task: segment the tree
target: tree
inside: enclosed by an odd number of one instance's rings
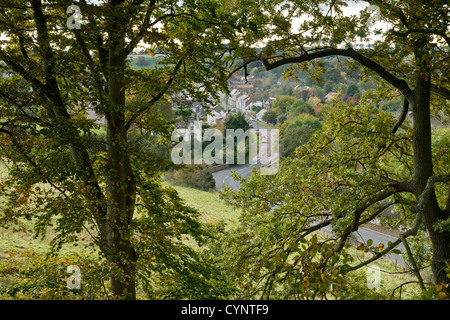
[[[196,166],[192,165],[185,168],[180,169],[176,171],[167,172],[165,176],[166,180],[170,181],[174,183],[183,185],[207,191],[214,190],[215,188],[215,181],[211,171],[211,168],[206,166]]]
[[[241,129],[245,136],[250,128],[250,125],[245,116],[245,114],[240,111],[227,117],[224,122],[223,143],[224,147],[223,162],[226,163],[231,164],[228,158],[233,153],[233,160],[232,164],[237,164],[241,161],[245,161],[244,159],[248,159],[250,143],[250,139],[245,139],[241,141],[238,139],[233,138],[233,147],[231,150],[228,148],[228,130],[232,130],[232,132],[239,132]],[[242,153],[246,156],[241,160],[237,155]]]
[[[280,112],[281,113],[286,113],[288,107],[292,105],[297,99],[294,97],[292,96],[280,95],[276,97],[276,98],[272,105],[273,110],[274,109],[278,109]]]
[[[346,93],[347,97],[350,97],[359,96],[360,92],[359,89],[356,84],[350,84],[347,88]]]
[[[324,83],[324,89],[326,93],[331,93],[329,92],[335,91],[336,85],[336,83],[334,81],[328,80]]]
[[[341,83],[342,81],[342,77],[338,68],[329,68],[331,69],[327,69],[326,73],[322,76],[324,82],[325,81],[331,81],[335,83]]]
[[[291,123],[284,128],[284,130],[280,133],[281,137],[280,142],[280,153],[282,157],[295,157],[295,152],[298,146],[306,144],[310,138],[321,126],[319,119],[312,117],[305,116],[303,113],[303,117],[301,116],[296,119]]]
[[[257,200],[269,208],[270,204],[287,202],[291,205],[277,207],[278,217],[270,217],[271,221],[294,219],[297,224],[281,229],[279,238],[272,238],[272,243],[281,242],[282,236],[308,234],[314,227],[307,223],[309,218],[321,221],[317,226],[332,225],[338,239],[331,252],[342,250],[351,233],[364,223],[373,219],[387,206],[398,205],[406,212],[408,230],[361,266],[369,263],[393,250],[395,244],[402,242],[407,246],[409,237],[415,237],[421,225],[425,226],[432,244],[432,269],[435,283],[450,283],[445,271],[450,260],[450,230],[447,226],[450,218],[450,196],[448,192],[450,169],[437,158],[443,155],[432,148],[432,130],[430,122],[432,116],[450,116],[448,69],[449,39],[446,1],[423,2],[419,1],[366,1],[379,8],[380,20],[390,25],[389,29],[377,30],[369,23],[371,18],[368,10],[363,10],[357,15],[350,17],[344,15],[346,3],[333,1],[286,1],[281,9],[266,2],[253,9],[262,29],[257,32],[250,30],[247,35],[263,37],[267,44],[260,52],[248,50],[244,61],[261,60],[268,71],[288,65],[306,70],[311,67],[313,78],[325,71],[320,59],[324,57],[339,56],[348,58],[349,67],[361,66],[361,78],[374,77],[379,81],[380,90],[366,95],[365,101],[347,111],[343,105],[335,105],[346,117],[329,116],[334,128],[314,139],[318,148],[316,153],[309,151],[300,154],[298,159],[286,160],[285,169],[280,168],[281,178],[272,177],[264,182],[264,190],[284,189],[282,198]],[[380,98],[389,98],[393,91],[402,95],[402,111],[397,121],[372,108]],[[314,192],[310,198],[292,202],[294,195],[287,190],[298,193],[299,189]],[[292,29],[293,18],[300,14],[307,15],[309,19]],[[398,158],[388,161],[400,171],[383,168],[382,163],[387,155]],[[296,251],[286,241],[284,249],[271,251],[274,257],[276,252],[289,254]],[[267,288],[271,288],[277,272],[267,273]],[[371,46],[357,50],[353,44],[370,40]],[[414,263],[412,268],[422,289],[424,284]],[[412,110],[412,128],[405,121],[408,111]],[[311,211],[319,200],[326,204]],[[280,180],[294,182],[277,186]],[[246,202],[245,209],[255,213],[251,207]],[[237,204],[240,200],[239,192],[234,199]],[[380,39],[371,41],[374,34]],[[319,185],[309,185],[315,180]],[[302,175],[310,178],[303,181]],[[342,171],[335,175],[337,168]],[[245,196],[249,199],[248,188]],[[250,185],[255,189],[255,181]],[[290,243],[298,243],[299,238]],[[318,165],[323,159],[322,168]],[[446,154],[445,161],[450,162]]]
[[[399,99],[383,101],[384,102],[380,103],[380,108],[383,110],[391,112],[400,112],[402,108],[402,100],[400,97]]]
[[[11,75],[0,80],[0,157],[8,164],[10,177],[0,184],[3,194],[9,199],[3,205],[1,220],[6,223],[25,217],[35,221],[37,233],[42,234],[55,218],[57,231],[53,244],[56,251],[64,242],[74,240],[81,230],[86,229],[92,234],[93,242],[107,260],[113,298],[135,299],[136,275],[140,274],[142,281],[153,285],[170,274],[173,281],[190,278],[177,265],[184,259],[188,268],[195,264],[195,253],[180,242],[182,234],[191,234],[197,241],[203,236],[196,211],[185,206],[174,190],[160,185],[158,171],[168,163],[129,142],[130,134],[137,130],[159,136],[162,141],[170,139],[171,126],[158,109],[161,102],[168,103],[168,97],[183,91],[193,98],[205,101],[217,98],[215,91],[225,87],[223,64],[217,63],[227,49],[222,46],[222,40],[231,34],[233,18],[228,19],[228,10],[209,1],[200,3],[194,8],[186,2],[145,0],[133,1],[116,0],[91,2],[83,1],[4,0],[1,5],[0,32],[5,37],[0,48],[1,70]],[[165,55],[157,68],[134,70],[130,68],[127,58],[141,42]],[[86,118],[89,110],[103,117],[105,122],[105,141],[98,140],[95,132],[100,129],[92,120]],[[72,3],[79,7],[82,17],[80,29],[67,23],[72,17],[65,12]],[[37,203],[34,210],[28,207],[31,194]]]
[[[229,129],[232,130],[242,129],[245,133],[250,127],[250,125],[245,117],[244,113],[240,112],[238,112],[226,118],[224,123],[225,127],[225,130]]]
[[[293,118],[301,114],[309,114],[314,116],[315,112],[311,105],[307,102],[301,99],[295,101],[291,106],[287,108],[287,112],[289,113],[291,118]]]
[[[258,105],[255,106],[254,104],[251,108],[251,110],[255,112],[256,113],[257,113],[263,109],[263,106],[261,105],[258,106]]]
[[[272,110],[267,110],[262,117],[262,120],[268,123],[275,124],[277,123],[277,114],[276,112]]]

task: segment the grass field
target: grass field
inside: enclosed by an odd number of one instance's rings
[[[209,222],[216,223],[223,220],[231,226],[236,225],[239,212],[227,205],[221,200],[219,198],[217,192],[208,192],[181,186],[173,186],[178,192],[187,205],[198,210],[202,215],[202,220],[205,222]]]
[[[208,192],[181,186],[172,186],[177,190],[186,204],[198,210],[201,214],[201,220],[204,222],[216,223],[223,220],[231,226],[236,225],[239,212],[226,205],[223,201],[219,199],[218,194],[214,192]],[[53,230],[48,230],[47,238],[43,239],[39,238],[34,238],[33,221],[21,221],[21,226],[7,229],[0,225],[0,258],[7,256],[5,251],[11,250],[15,251],[32,250],[43,253],[48,250],[51,239],[54,235]],[[80,247],[71,244],[63,247],[62,253],[74,252],[80,250]],[[0,181],[7,176],[7,170],[4,164],[0,162]],[[0,212],[2,209],[6,200],[0,193]],[[80,235],[87,241],[88,239],[87,232],[86,235]]]

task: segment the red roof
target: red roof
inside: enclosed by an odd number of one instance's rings
[[[236,87],[234,88],[245,89],[252,89],[254,88],[253,84],[238,84],[234,86]]]
[[[319,105],[315,105],[314,107],[313,105],[313,108],[315,112],[315,113],[319,113],[318,112],[320,108],[320,106]]]

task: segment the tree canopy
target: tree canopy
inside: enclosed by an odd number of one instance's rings
[[[432,246],[431,265],[434,285],[440,285],[449,297],[450,231],[450,162],[447,137],[432,129],[431,118],[448,121],[450,114],[448,7],[447,0],[367,1],[380,14],[375,16],[368,7],[352,15],[345,12],[350,2],[342,0],[223,1],[215,0],[133,0],[74,1],[70,0],[2,0],[0,16],[0,159],[8,169],[8,175],[0,181],[1,201],[0,222],[9,227],[24,219],[32,221],[37,235],[43,235],[49,226],[55,229],[53,243],[54,254],[66,242],[77,242],[81,230],[87,232],[100,259],[85,258],[83,263],[98,271],[98,289],[108,277],[111,286],[105,293],[109,299],[135,299],[138,285],[148,298],[199,299],[234,298],[288,299],[343,298],[351,296],[350,275],[389,253],[398,253],[395,248],[402,243],[420,288],[425,292],[427,284],[419,269],[427,257],[419,256],[415,246],[426,232]],[[234,175],[241,187],[237,192],[225,187],[222,196],[228,204],[243,210],[236,228],[206,226],[199,220],[200,213],[186,205],[174,189],[161,182],[160,172],[174,166],[162,151],[154,143],[168,144],[174,123],[166,111],[173,103],[179,105],[179,115],[188,112],[192,100],[215,104],[221,91],[228,91],[227,78],[240,70],[247,79],[248,68],[261,63],[275,81],[283,69],[285,79],[297,77],[299,69],[316,82],[333,89],[332,83],[357,70],[361,79],[375,79],[378,88],[361,93],[360,102],[331,100],[321,122],[306,119],[285,124],[284,139],[298,139],[299,146],[284,141],[290,156],[282,160],[277,175],[261,175],[256,168],[247,180]],[[373,253],[364,261],[353,261],[346,250],[355,230],[376,218],[389,207],[402,213],[392,221],[405,227],[399,237],[387,244],[361,243],[357,249]],[[290,96],[278,97],[271,106],[279,113],[314,114],[308,103]],[[131,68],[130,54],[139,49],[160,60],[155,65],[140,69]],[[397,118],[378,105],[381,99],[401,100],[401,109]],[[243,114],[227,118],[226,128],[249,128]],[[72,4],[80,8],[81,19],[72,24],[74,15],[67,10]],[[324,239],[315,232],[327,226],[333,233]],[[54,275],[60,260],[51,260],[46,267]],[[150,136],[151,146],[143,147],[139,137]],[[198,248],[207,243],[207,249],[195,250],[185,242],[193,241]],[[299,128],[308,128],[308,141],[300,135]],[[333,66],[324,64],[325,56],[333,58]],[[293,86],[284,86],[282,92],[293,93]],[[346,93],[357,94],[354,86]]]
[[[92,242],[101,253],[109,272],[112,298],[136,298],[136,280],[147,289],[150,297],[162,294],[151,289],[162,279],[170,278],[173,283],[194,280],[207,265],[199,263],[197,254],[180,240],[188,235],[199,242],[204,235],[197,212],[186,206],[173,189],[162,185],[159,179],[160,170],[172,165],[168,160],[134,144],[136,133],[155,135],[163,143],[170,140],[171,124],[161,107],[172,103],[179,94],[207,102],[216,99],[218,90],[226,90],[225,66],[221,57],[230,50],[223,43],[238,25],[240,19],[230,15],[230,5],[224,7],[215,1],[164,1],[146,0],[132,1],[116,0],[91,2],[77,1],[6,0],[1,2],[0,23],[1,44],[0,48],[1,72],[8,75],[0,80],[0,156],[9,170],[9,177],[0,183],[0,189],[8,201],[2,204],[0,219],[4,225],[25,218],[33,220],[37,234],[43,234],[47,226],[55,224],[57,233],[53,242],[55,251],[65,242],[77,241],[77,233],[86,229],[92,236]],[[161,59],[156,66],[137,70],[130,68],[129,54],[142,46],[150,56],[160,55]],[[184,289],[165,286],[166,296],[187,294]],[[81,16],[73,23],[74,16],[67,12],[70,5],[77,5]],[[102,118],[105,126],[100,126],[89,114]],[[198,274],[192,275],[190,270],[197,268]],[[185,289],[189,291],[193,286],[186,284]]]
[[[225,130],[229,129],[230,130],[236,130],[241,129],[245,132],[246,131],[250,128],[250,125],[247,120],[244,113],[240,112],[237,113],[232,115],[231,115],[226,118],[224,123],[225,129]]]
[[[244,209],[242,227],[224,247],[233,252],[233,244],[241,245],[238,262],[242,265],[236,273],[244,283],[245,293],[259,294],[266,299],[272,294],[281,296],[290,288],[291,297],[304,297],[305,290],[313,285],[312,294],[326,294],[329,287],[317,285],[318,279],[341,275],[341,271],[355,270],[394,250],[395,245],[402,243],[408,248],[408,239],[417,235],[420,228],[427,230],[432,244],[431,268],[434,276],[434,283],[449,283],[446,273],[450,259],[450,230],[448,226],[450,219],[449,160],[432,142],[431,117],[448,120],[450,113],[449,63],[448,8],[446,1],[366,1],[380,10],[376,18],[384,27],[378,27],[368,7],[355,14],[346,14],[347,1],[261,1],[252,10],[256,28],[247,28],[247,49],[244,63],[235,68],[240,70],[253,61],[262,61],[267,71],[284,66],[285,77],[293,75],[297,69],[308,71],[311,77],[320,83],[326,69],[322,57],[345,57],[346,67],[350,70],[358,68],[362,79],[375,78],[379,89],[362,94],[362,103],[343,105],[336,102],[326,118],[323,130],[313,136],[308,145],[299,149],[297,157],[282,161],[278,175],[273,177],[262,177],[255,172],[248,182],[242,180],[243,189],[237,192],[226,191],[224,197],[233,204]],[[392,205],[405,213],[403,223],[407,229],[399,238],[380,250],[376,250],[372,258],[360,264],[344,266],[349,262],[335,257],[345,246],[353,232]],[[397,120],[376,108],[380,97],[402,97],[402,109]],[[326,225],[332,226],[335,237],[318,245],[307,236]],[[306,264],[303,254],[306,250],[320,258]],[[422,289],[425,284],[415,263],[412,268]],[[259,50],[251,50],[256,43],[266,44]],[[407,120],[408,111],[412,111],[412,123]],[[315,275],[313,283],[306,281],[311,275]]]

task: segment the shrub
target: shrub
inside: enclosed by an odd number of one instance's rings
[[[167,181],[177,184],[195,188],[207,191],[215,189],[215,181],[211,171],[210,167],[206,166],[200,166],[196,167],[192,166],[187,166],[186,168],[182,168],[177,170],[173,170],[166,173],[165,177]]]
[[[110,286],[104,282],[108,281],[107,270],[100,262],[89,255],[82,254],[60,257],[50,256],[31,251],[18,252],[8,251],[8,258],[0,263],[0,299],[15,300],[83,300],[106,299],[108,294],[106,289]],[[67,282],[71,274],[67,272],[67,268],[72,265],[78,266],[81,271],[81,289],[69,289]]]

